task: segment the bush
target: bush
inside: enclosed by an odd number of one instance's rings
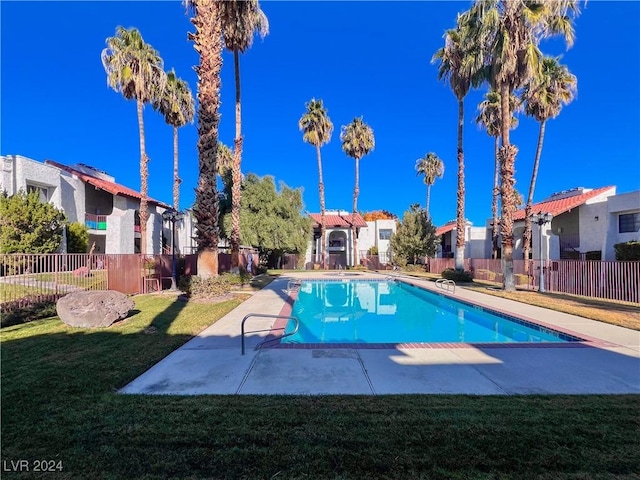
[[[3,312],[0,321],[0,327],[6,327],[29,322],[40,319],[52,317],[57,315],[56,308],[56,300],[47,300],[45,301],[35,302],[26,306],[7,312]]]
[[[471,272],[467,271],[457,270],[449,268],[444,270],[441,274],[442,278],[443,278],[457,282],[466,283],[473,282],[473,277]]]
[[[194,297],[208,297],[221,296],[230,292],[234,283],[231,278],[232,274],[226,274],[219,276],[206,279],[197,276],[181,277],[179,284],[179,289]],[[239,284],[239,279],[235,284]],[[234,275],[239,278],[239,275]]]
[[[368,254],[371,255],[378,255],[379,253],[378,247],[377,246],[373,246],[369,248]]]
[[[85,253],[89,251],[88,244],[89,239],[88,230],[86,226],[77,222],[69,223],[66,231],[67,237],[67,253]]]
[[[403,267],[403,270],[409,272],[425,272],[426,270],[426,265],[418,264],[408,264]]]
[[[595,251],[590,251],[586,252],[585,257],[586,260],[591,260],[600,261],[601,259],[601,252],[602,251],[599,250]]]
[[[629,241],[631,242],[620,243],[613,245],[616,253],[616,261],[636,261],[640,260],[640,242],[636,241]]]

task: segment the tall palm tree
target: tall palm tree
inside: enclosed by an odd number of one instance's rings
[[[500,94],[491,88],[485,95],[485,99],[478,105],[479,113],[475,120],[478,125],[485,128],[489,136],[494,137],[494,185],[492,193],[492,258],[497,259],[498,241],[498,201],[500,193],[499,184],[499,149],[501,110]],[[512,94],[512,112],[517,112],[519,103],[517,97]],[[512,114],[511,121],[511,129],[517,126],[518,120],[516,116]]]
[[[430,199],[430,188],[435,182],[436,178],[442,178],[444,173],[444,163],[435,153],[429,152],[423,157],[417,160],[415,168],[418,175],[423,175],[424,179],[424,182],[427,186],[426,205],[425,210],[428,218],[431,218],[429,213]]]
[[[167,74],[165,87],[161,95],[154,103],[154,107],[164,115],[166,123],[173,127],[173,207],[176,211],[179,210],[179,188],[181,181],[178,174],[178,128],[193,122],[195,111],[195,105],[193,96],[190,88],[187,82],[177,77],[173,69]]]
[[[196,221],[196,238],[198,249],[198,275],[203,278],[209,278],[218,275],[219,210],[217,187],[217,165],[220,94],[223,42],[222,44],[221,2],[214,0],[186,0],[186,6],[193,14],[191,21],[195,28],[195,33],[189,33],[189,39],[194,41],[194,49],[199,53],[200,63],[195,68],[198,78],[197,90],[198,108],[198,132],[199,176],[193,211]]]
[[[509,100],[514,91],[526,84],[531,78],[540,76],[541,53],[538,46],[542,39],[561,34],[569,48],[574,40],[573,18],[579,14],[578,0],[539,0],[534,2],[526,0],[476,0],[471,9],[463,14],[472,31],[471,37],[481,44],[486,64],[489,70],[490,83],[500,93],[501,103],[501,118],[510,118],[511,112]],[[508,291],[515,290],[513,267],[513,214],[515,210],[513,190],[515,183],[515,158],[518,150],[510,141],[508,122],[501,122],[501,146],[500,150],[502,215],[501,226],[503,270],[503,288]]]
[[[145,137],[143,115],[144,104],[153,102],[163,90],[166,77],[163,67],[163,62],[158,52],[144,41],[138,29],[134,28],[126,29],[118,25],[115,36],[106,39],[106,48],[102,51],[101,58],[103,66],[107,75],[107,84],[116,91],[121,93],[127,100],[136,99],[139,132],[141,193],[140,207],[141,253],[146,254],[146,235],[148,215],[148,159],[145,147]]]
[[[321,262],[323,270],[327,268],[326,263],[325,214],[325,201],[321,154],[320,150],[321,146],[329,142],[333,132],[333,125],[324,107],[321,99],[317,100],[313,98],[305,104],[306,110],[298,122],[299,129],[303,132],[303,141],[307,142],[316,147],[319,178],[318,186],[321,215],[321,252],[322,258]]]
[[[235,82],[235,127],[233,175],[232,186],[232,227],[230,239],[231,247],[231,268],[232,272],[238,271],[239,265],[240,227],[241,189],[241,159],[243,143],[243,138],[241,132],[241,93],[239,55],[252,46],[254,34],[258,32],[263,39],[268,33],[269,29],[267,17],[261,9],[257,0],[229,0],[220,2],[221,19],[224,44],[227,50],[233,52],[234,58]]]
[[[340,139],[342,143],[342,149],[347,155],[355,160],[355,184],[353,198],[352,234],[353,244],[353,256],[354,266],[358,265],[357,241],[355,221],[355,216],[357,213],[357,201],[359,193],[359,160],[373,150],[375,146],[375,140],[372,128],[364,122],[362,117],[357,117],[349,124],[341,127]]]
[[[447,30],[445,34],[445,46],[437,51],[433,57],[432,62],[439,62],[438,79],[448,82],[458,102],[457,158],[458,169],[456,233],[455,269],[464,270],[465,225],[464,208],[465,194],[464,171],[463,130],[464,118],[464,99],[472,86],[478,86],[481,80],[483,71],[481,60],[477,46],[469,36],[469,27],[465,23],[465,18],[458,15],[456,28]]]
[[[559,63],[559,59],[547,56],[542,59],[541,76],[525,86],[521,97],[524,102],[526,115],[534,117],[540,124],[537,146],[525,210],[525,228],[523,236],[523,253],[525,261],[529,259],[530,246],[532,233],[532,205],[535,186],[539,165],[547,120],[558,116],[563,106],[569,104],[574,98],[577,87],[577,78],[569,71],[568,67]],[[528,268],[528,262],[524,263]]]

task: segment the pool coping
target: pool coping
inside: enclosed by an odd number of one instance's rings
[[[496,348],[518,349],[525,348],[567,348],[620,347],[622,345],[574,331],[565,327],[536,320],[519,313],[509,312],[487,304],[458,297],[446,290],[426,289],[423,280],[415,280],[410,277],[393,276],[375,277],[361,276],[360,278],[332,279],[327,279],[315,277],[295,277],[296,282],[312,281],[321,282],[349,282],[353,280],[372,281],[385,281],[392,280],[405,283],[428,292],[451,299],[469,306],[478,308],[501,317],[517,321],[577,339],[573,341],[557,342],[481,342],[477,343],[465,342],[429,342],[361,343],[280,343],[281,337],[289,318],[279,318],[275,320],[269,333],[259,346],[259,349],[403,349],[454,349],[477,348],[487,349]],[[294,303],[297,298],[298,290],[287,291],[288,296],[279,314],[282,317],[290,317]]]

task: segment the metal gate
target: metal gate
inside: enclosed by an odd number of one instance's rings
[[[108,289],[117,291],[128,295],[141,293],[143,277],[142,274],[141,255],[137,254],[111,254],[107,256],[107,265]]]

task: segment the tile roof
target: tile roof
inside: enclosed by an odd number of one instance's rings
[[[456,222],[455,220],[447,223],[441,226],[436,229],[436,235],[442,235],[451,231],[455,229],[456,227]]]
[[[331,215],[325,214],[325,227],[334,228],[338,227],[341,228],[349,228],[352,224],[352,214],[344,214],[340,215],[332,214]],[[364,220],[361,215],[356,213],[354,218],[356,227],[367,227],[367,223]],[[321,214],[317,213],[311,213],[309,214],[314,221],[314,228],[320,226],[321,218]]]
[[[141,194],[134,190],[120,184],[103,179],[95,177],[77,170],[73,168],[59,163],[52,160],[45,160],[45,164],[53,166],[76,176],[84,182],[114,195],[118,195],[130,197],[139,200],[141,199]],[[164,208],[171,208],[171,206],[148,197],[148,203],[160,206]]]
[[[555,200],[551,199],[536,203],[532,205],[532,211],[534,214],[541,213],[549,213],[554,216],[554,217],[578,207],[584,204],[589,200],[611,189],[615,189],[615,186],[609,186],[589,191],[585,193]],[[513,213],[513,221],[524,220],[525,216],[525,209],[520,209]]]

